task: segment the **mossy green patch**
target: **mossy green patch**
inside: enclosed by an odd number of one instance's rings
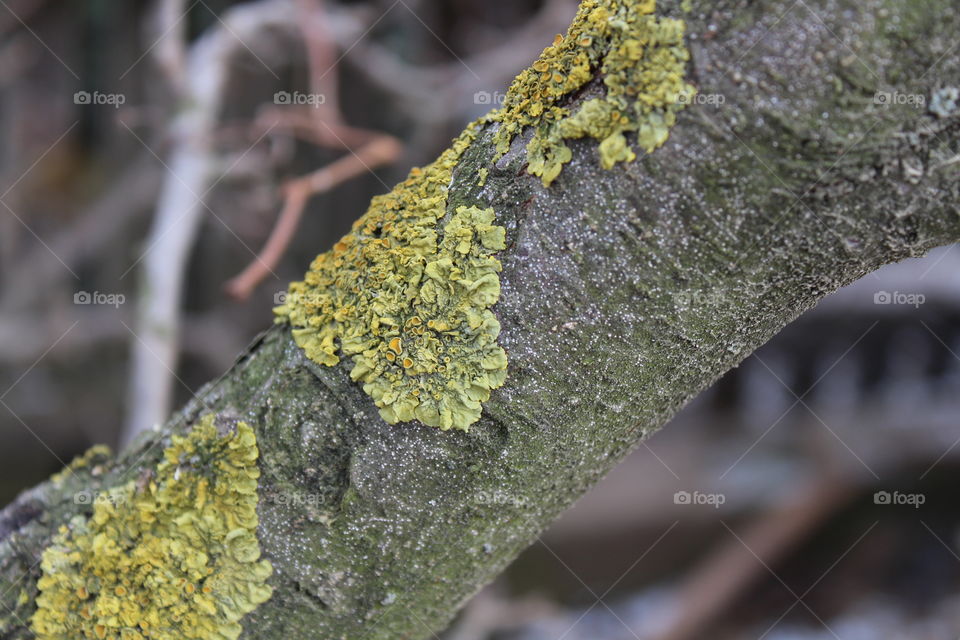
[[[342,356],[352,358],[351,378],[360,381],[388,423],[416,420],[443,429],[466,429],[480,418],[481,403],[489,398],[490,390],[503,384],[506,374],[506,354],[496,342],[501,326],[489,308],[499,299],[501,264],[492,254],[505,248],[505,229],[494,224],[494,210],[463,206],[447,215],[447,190],[460,157],[475,136],[472,126],[434,164],[415,170],[390,193],[374,198],[367,213],[353,225],[353,230],[326,253],[316,257],[303,281],[291,284],[286,303],[275,310],[280,320],[290,321],[296,341],[313,361],[330,366],[337,364]]]
[[[32,628],[39,640],[125,640],[236,639],[241,632],[240,618],[271,597],[271,588],[265,583],[272,570],[268,562],[260,559],[260,547],[256,536],[257,516],[258,450],[254,431],[243,422],[227,435],[219,435],[211,414],[202,420],[187,436],[175,436],[149,482],[132,481],[114,488],[96,500],[92,517],[78,516],[60,530],[42,556],[42,574]]]
[[[598,151],[602,167],[610,168],[618,162],[629,162],[636,158],[625,134],[635,134],[639,147],[650,153],[666,141],[678,111],[691,101],[696,89],[683,79],[689,55],[683,40],[685,26],[682,20],[655,17],[655,0],[584,0],[567,34],[556,38],[533,65],[516,78],[506,96],[503,107],[490,115],[489,119],[501,123],[497,136],[498,153],[503,156],[515,136],[528,126],[535,128],[535,133],[527,148],[530,173],[541,177],[545,185],[551,184],[573,155],[564,140],[589,137],[600,140]],[[587,84],[599,71],[606,95],[583,101],[574,110],[561,104]]]

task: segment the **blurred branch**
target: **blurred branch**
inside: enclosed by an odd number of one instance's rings
[[[255,288],[278,264],[293,237],[308,199],[312,196],[326,191],[354,177],[381,165],[395,161],[401,151],[400,142],[390,136],[385,135],[372,141],[365,146],[310,174],[288,182],[283,188],[285,203],[274,229],[261,253],[244,271],[226,284],[226,289],[230,295],[239,300],[247,299]]]
[[[159,37],[152,52],[154,59],[165,78],[169,86],[177,97],[183,97],[186,90],[186,77],[187,35],[186,31],[188,11],[185,0],[159,0],[156,10],[156,26],[154,30]]]
[[[395,161],[403,151],[400,141],[385,133],[345,125],[338,99],[338,73],[335,46],[326,25],[327,21],[322,0],[298,0],[299,20],[307,54],[311,88],[315,95],[323,97],[314,108],[276,107],[263,112],[254,125],[266,131],[280,128],[321,146],[346,149],[349,154],[306,176],[289,181],[283,188],[284,205],[276,225],[263,250],[245,270],[226,284],[225,288],[230,295],[239,300],[248,298],[256,286],[277,266],[295,233],[309,198],[376,167]],[[351,147],[357,144],[363,145],[355,150]]]
[[[408,116],[436,128],[437,122],[462,120],[462,114],[450,107],[479,91],[507,84],[521,69],[523,61],[535,58],[554,35],[565,31],[578,4],[570,0],[548,0],[532,19],[509,34],[497,46],[464,59],[428,67],[408,65],[389,49],[361,36],[369,26],[353,12],[342,10],[331,13],[337,43],[345,50],[345,57],[374,84],[398,98],[397,105]]]
[[[728,542],[712,553],[690,577],[678,597],[675,609],[679,614],[675,622],[657,640],[686,640],[703,637],[710,624],[753,584],[767,576],[767,572],[808,536],[830,516],[846,505],[855,492],[854,487],[835,474],[828,473],[815,479],[800,490],[780,508],[769,511],[747,524],[745,532],[735,533],[731,528]]]
[[[212,141],[223,101],[231,64],[236,54],[245,51],[262,34],[279,25],[289,27],[294,18],[289,3],[277,0],[263,0],[236,7],[225,13],[220,22],[189,48],[184,65],[178,66],[180,42],[166,45],[160,62],[173,85],[182,84],[184,95],[183,105],[169,126],[173,147],[165,164],[169,173],[161,192],[152,229],[146,241],[139,300],[138,320],[133,330],[131,383],[128,393],[128,415],[121,442],[127,442],[140,432],[162,422],[170,410],[179,351],[180,307],[187,264],[206,205],[205,201],[218,161]],[[166,2],[160,13],[162,20],[177,19],[177,2]],[[176,24],[164,27],[164,37],[178,38]]]
[[[33,15],[47,4],[49,0],[23,0],[17,3],[11,1],[9,4],[14,6],[5,5],[5,10],[0,11],[0,37],[6,36],[8,32],[21,28]]]
[[[298,19],[301,29],[301,33],[307,54],[308,67],[310,71],[310,88],[313,93],[323,95],[325,99],[322,104],[317,105],[317,109],[324,112],[325,120],[338,124],[343,120],[339,107],[339,76],[337,66],[337,48],[329,29],[324,0],[298,0]]]
[[[39,299],[60,285],[66,294],[71,288],[64,283],[71,278],[60,261],[51,259],[51,252],[66,264],[74,265],[82,262],[87,257],[100,255],[108,248],[122,243],[130,225],[141,217],[155,200],[162,178],[154,159],[143,157],[130,163],[129,167],[113,181],[112,186],[107,192],[76,213],[74,222],[62,230],[44,246],[34,246],[27,255],[19,259],[0,300],[0,306],[6,311],[23,308],[37,303]]]
[[[9,363],[32,363],[56,342],[56,350],[47,356],[53,362],[69,362],[86,357],[109,345],[129,341],[130,335],[124,324],[130,325],[132,320],[128,315],[110,307],[90,307],[78,312],[48,314],[40,320],[28,314],[16,316],[6,314],[0,317],[0,360]],[[215,371],[222,371],[231,364],[237,353],[250,338],[241,330],[224,324],[218,315],[212,313],[187,315],[181,345],[184,352],[200,359]],[[77,325],[77,330],[71,331],[71,325]]]

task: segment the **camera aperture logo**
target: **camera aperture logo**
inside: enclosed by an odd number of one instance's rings
[[[323,300],[320,294],[310,292],[306,293],[296,292],[292,292],[285,290],[274,292],[273,300],[275,305],[279,306],[289,304],[293,306],[297,306],[311,304],[322,304]]]
[[[877,491],[874,495],[874,502],[876,505],[889,506],[910,506],[918,510],[926,502],[926,498],[925,494],[919,493],[903,493],[899,491],[887,492],[889,491]]]
[[[527,499],[521,496],[516,496],[504,491],[498,490],[482,491],[477,495],[476,503],[486,505],[509,506],[519,508],[524,508],[527,504]]]
[[[900,305],[913,306],[917,308],[925,303],[926,299],[924,294],[920,293],[909,293],[896,291],[892,292],[884,291],[879,291],[874,294],[874,304],[879,305]]]
[[[118,110],[126,101],[126,96],[121,93],[105,93],[98,91],[89,92],[82,90],[75,92],[73,99],[75,105],[94,105],[103,106],[101,105],[111,106]]]
[[[319,93],[308,93],[297,91],[290,92],[286,91],[277,91],[274,95],[274,104],[279,105],[308,106],[318,108],[326,103],[326,95]]]
[[[118,308],[125,303],[125,295],[120,293],[105,293],[97,291],[91,292],[83,291],[79,291],[74,294],[73,301],[75,305],[99,305],[111,306]]]
[[[879,106],[906,105],[917,107],[924,107],[926,104],[926,96],[922,94],[912,94],[902,93],[898,91],[876,91],[874,98],[874,104]]]
[[[718,510],[726,502],[726,498],[725,494],[719,493],[706,493],[698,491],[691,492],[685,491],[677,491],[674,495],[674,504],[683,506],[692,505],[704,505],[711,506]]]
[[[316,493],[302,493],[298,492],[292,493],[285,493],[281,492],[269,498],[269,501],[279,506],[294,507],[321,507],[324,503],[324,495]]]
[[[86,505],[109,504],[116,506],[126,502],[126,495],[122,492],[95,492],[87,490],[83,490],[74,494],[73,499],[74,503],[78,505]]]
[[[474,94],[474,105],[481,105],[502,106],[506,97],[506,93],[501,91],[490,92],[486,91],[479,91]]]
[[[681,105],[694,106],[710,106],[719,107],[725,104],[726,98],[724,94],[714,93],[702,93],[698,92],[693,94],[680,93],[677,97],[677,103]]]

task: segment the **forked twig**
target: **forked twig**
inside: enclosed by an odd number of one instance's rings
[[[381,136],[358,150],[310,174],[290,181],[283,186],[284,205],[276,224],[258,258],[249,264],[240,274],[229,281],[225,286],[226,291],[233,297],[239,300],[247,299],[259,283],[269,275],[279,262],[289,245],[298,226],[307,202],[311,196],[324,192],[366,171],[394,161],[401,154],[400,142],[389,136]]]

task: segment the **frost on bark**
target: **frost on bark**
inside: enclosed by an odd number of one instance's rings
[[[682,112],[666,146],[631,163],[600,169],[596,141],[570,141],[573,159],[549,188],[525,171],[527,131],[494,165],[496,124],[483,128],[454,173],[448,206],[492,207],[506,232],[498,316],[510,372],[469,432],[445,432],[415,424],[386,425],[369,397],[349,378],[349,365],[319,366],[306,359],[283,325],[266,331],[223,378],[204,389],[159,432],[147,434],[115,459],[95,459],[58,483],[48,482],[26,492],[0,514],[0,633],[6,638],[28,638],[41,552],[61,524],[91,507],[73,496],[122,484],[155,465],[170,437],[212,412],[253,425],[260,448],[259,542],[273,566],[273,598],[243,619],[243,638],[425,638],[446,625],[461,604],[507,565],[536,535],[645,437],[665,423],[682,405],[828,293],[884,265],[960,239],[957,88],[960,84],[960,52],[952,48],[960,22],[948,1],[843,0],[747,2],[692,1],[689,14],[676,3],[660,2],[659,12],[686,20],[691,60],[688,77],[703,96],[723,96],[723,104],[695,104]],[[876,98],[877,94],[923,95],[924,104]],[[601,90],[596,80],[573,99],[583,101]],[[490,167],[485,185],[476,184],[482,167]]]

